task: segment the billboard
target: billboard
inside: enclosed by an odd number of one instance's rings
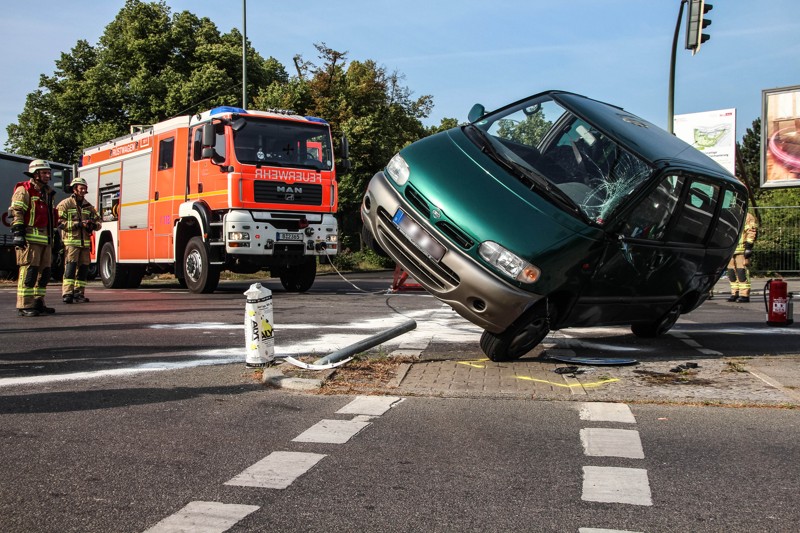
[[[761,187],[800,187],[800,86],[762,90],[761,156]]]
[[[724,109],[719,110],[677,115],[674,116],[673,131],[677,137],[686,142],[713,159],[730,173],[735,175],[736,123],[736,109]]]

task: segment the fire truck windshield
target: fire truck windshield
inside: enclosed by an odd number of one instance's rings
[[[331,170],[333,163],[333,154],[329,129],[326,125],[302,123],[285,120],[277,120],[248,118],[244,124],[234,130],[234,146],[236,158],[240,163],[270,166],[309,168],[319,170]]]

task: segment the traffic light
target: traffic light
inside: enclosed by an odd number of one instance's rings
[[[702,33],[704,29],[711,24],[711,20],[704,18],[706,14],[713,9],[713,6],[703,0],[688,0],[688,11],[686,31],[686,49],[692,50],[693,55],[698,52],[702,44],[710,39],[709,35]]]

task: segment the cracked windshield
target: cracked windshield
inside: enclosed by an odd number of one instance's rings
[[[634,189],[651,175],[652,169],[642,161],[622,148],[591,125],[574,115],[550,98],[540,98],[531,100],[481,120],[475,125],[488,134],[496,149],[498,158],[504,158],[517,168],[522,167],[544,177],[574,202],[588,219],[602,226],[613,211]]]

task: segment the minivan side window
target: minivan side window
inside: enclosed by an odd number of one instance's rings
[[[745,197],[737,195],[735,191],[729,189],[725,189],[722,194],[722,204],[718,221],[710,241],[710,247],[726,248],[732,246],[737,241],[739,229],[738,221],[743,220],[745,216],[745,209],[746,201]]]
[[[711,226],[719,195],[719,187],[698,181],[691,183],[679,216],[669,236],[669,240],[677,242],[699,244],[703,242]]]
[[[635,208],[627,218],[621,232],[623,236],[636,239],[655,240],[664,240],[667,227],[677,204],[684,179],[679,176],[668,176]]]

